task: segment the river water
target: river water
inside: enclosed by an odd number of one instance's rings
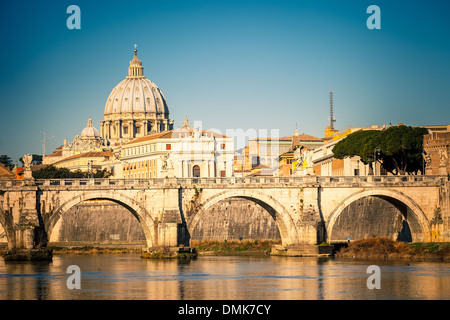
[[[188,261],[164,260],[145,260],[134,254],[117,255],[55,255],[52,262],[37,263],[0,261],[0,299],[5,300],[130,300],[134,299],[153,300],[243,300],[275,300],[382,299],[386,300],[399,299],[450,299],[450,264],[442,262],[400,262],[343,260],[336,258],[277,257],[273,256],[261,257],[239,256],[199,256],[196,260]],[[372,274],[366,271],[371,264],[379,266],[379,280],[380,288],[369,289],[367,283]],[[80,289],[69,289],[66,282],[77,283],[69,278],[77,274],[67,273],[70,265],[79,266],[79,279]]]

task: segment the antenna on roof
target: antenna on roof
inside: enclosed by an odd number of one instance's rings
[[[336,122],[336,121],[333,114],[333,93],[331,90],[329,94],[330,110],[330,114],[329,118],[330,124],[331,129],[334,129],[334,122]]]
[[[40,133],[44,135],[44,139],[39,142],[42,142],[43,146],[43,155],[41,156],[45,157],[46,151],[46,141],[55,137],[51,135],[47,138],[49,139],[46,139],[46,136],[48,133],[41,131]]]

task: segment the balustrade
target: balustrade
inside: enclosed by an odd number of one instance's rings
[[[407,176],[313,176],[291,177],[258,176],[236,177],[224,177],[208,178],[204,177],[194,178],[171,178],[125,179],[98,179],[94,178],[72,179],[56,179],[34,180],[34,185],[39,187],[58,186],[70,187],[75,186],[113,186],[136,187],[155,186],[167,184],[188,185],[201,184],[205,185],[214,184],[289,184],[295,185],[299,184],[312,183],[331,185],[337,184],[356,183],[368,183],[372,184],[395,183],[401,183],[410,184],[428,182],[432,182],[449,181],[449,176],[416,176],[411,175]],[[6,180],[0,180],[0,188],[6,188],[19,187],[33,184],[26,180]]]

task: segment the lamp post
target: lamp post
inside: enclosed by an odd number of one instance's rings
[[[379,147],[375,147],[374,150],[374,177],[376,174],[376,156],[380,151],[381,149]]]
[[[88,176],[89,178],[93,178],[93,160],[89,160],[88,163]]]

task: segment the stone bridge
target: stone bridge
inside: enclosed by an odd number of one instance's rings
[[[38,246],[42,239],[49,239],[59,219],[72,207],[89,200],[109,200],[124,206],[137,218],[145,234],[147,247],[173,247],[190,245],[190,233],[204,216],[208,208],[221,201],[233,198],[243,198],[257,203],[267,210],[276,222],[284,246],[344,241],[346,237],[338,234],[335,227],[344,217],[343,213],[350,206],[367,197],[382,199],[399,210],[403,220],[408,222],[412,241],[450,241],[449,215],[449,180],[447,176],[378,176],[356,177],[325,177],[307,176],[300,177],[190,178],[142,179],[129,180],[123,179],[92,179],[0,180],[0,223],[5,232],[9,248],[32,248]],[[370,218],[377,221],[375,216]]]

